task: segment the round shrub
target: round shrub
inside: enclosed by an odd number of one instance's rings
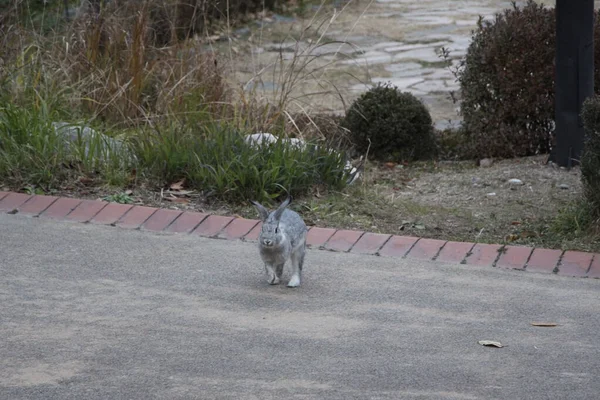
[[[554,124],[555,14],[554,9],[549,9],[530,1],[522,8],[516,6],[496,15],[494,21],[479,20],[466,56],[458,72],[462,98],[461,111],[466,132],[480,157],[507,157],[526,156],[549,152]]]
[[[411,94],[402,92],[388,84],[379,84],[360,96],[350,107],[343,122],[343,126],[350,131],[350,136],[358,152],[364,153],[369,147],[369,139],[371,143],[369,153],[373,159],[384,161],[416,160],[429,158],[433,156],[436,148],[431,115],[425,106],[415,97]]]

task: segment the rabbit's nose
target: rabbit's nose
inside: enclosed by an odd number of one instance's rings
[[[273,241],[271,240],[265,239],[263,242],[265,245],[270,246],[272,245]]]

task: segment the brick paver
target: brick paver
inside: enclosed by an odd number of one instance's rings
[[[376,254],[379,249],[392,237],[388,234],[381,234],[371,233],[367,232],[355,243],[351,250],[352,253],[365,254]]]
[[[407,255],[407,257],[426,260],[431,260],[439,253],[441,248],[446,242],[446,241],[434,239],[424,239],[422,238],[415,244]]]
[[[66,217],[70,213],[83,201],[79,199],[67,198],[60,198],[47,208],[40,216],[40,217],[56,219],[62,219]]]
[[[203,221],[208,217],[208,214],[192,212],[184,212],[170,225],[164,230],[168,232],[179,233],[189,233],[193,230]]]
[[[489,244],[483,244],[477,243],[470,252],[466,259],[464,263],[468,265],[485,266],[492,266],[496,260],[499,256],[499,251],[502,247],[501,245]]]
[[[533,250],[531,247],[511,246],[505,246],[500,257],[496,263],[496,267],[511,269],[523,269],[525,266]]]
[[[362,231],[342,230],[337,230],[334,234],[327,242],[324,246],[325,249],[330,250],[336,251],[345,252],[349,251],[352,247],[359,239],[363,233]]]
[[[236,218],[220,232],[218,236],[220,238],[231,240],[236,239],[240,239],[250,232],[259,222],[258,220],[247,219],[241,218]]]
[[[592,262],[591,267],[587,276],[590,278],[593,278],[600,279],[600,254],[596,253],[598,254],[594,254],[594,257]]]
[[[448,241],[348,230],[338,230],[329,228],[311,227],[307,234],[307,245],[337,251],[393,257],[408,257],[450,263],[463,263],[469,265],[490,266],[548,273],[556,272],[560,275],[577,277],[600,278],[600,254],[517,246]],[[256,220],[148,207],[109,203],[102,201],[86,200],[0,191],[0,212],[15,212],[47,218],[115,225],[124,228],[194,234],[231,240],[236,239],[257,241],[263,223]]]
[[[414,237],[396,236],[392,236],[384,246],[379,250],[378,254],[382,256],[395,257],[404,257],[419,238]]]
[[[183,212],[178,210],[158,209],[155,213],[151,215],[149,219],[142,225],[141,229],[152,231],[162,231],[166,228],[178,218]]]
[[[203,221],[192,233],[195,234],[206,237],[212,237],[217,235],[235,218],[215,215],[211,215]]]
[[[73,221],[82,222],[88,222],[108,204],[107,202],[95,200],[83,200],[72,212],[65,217],[65,219]]]
[[[563,252],[561,250],[549,249],[535,248],[526,266],[526,270],[530,271],[539,272],[552,273],[558,265],[560,258]]]
[[[448,241],[441,251],[436,259],[438,261],[453,263],[461,263],[467,256],[470,250],[474,247],[475,243],[464,242],[460,242]]]
[[[0,201],[0,212],[10,212],[18,208],[30,199],[32,196],[20,193],[10,193]]]
[[[157,211],[156,208],[147,207],[143,206],[135,206],[128,211],[125,215],[116,222],[116,226],[129,229],[137,229]]]
[[[336,231],[337,230],[329,228],[311,227],[307,234],[307,238],[306,245],[313,247],[318,247],[322,246],[333,236]]]
[[[28,201],[19,207],[19,212],[29,215],[37,216],[59,199],[55,196],[35,195]]]
[[[259,222],[249,233],[245,235],[243,239],[249,241],[257,241],[261,231],[262,227],[262,222]]]
[[[110,225],[114,224],[126,214],[132,207],[132,205],[121,204],[117,203],[109,203],[90,221],[91,223],[98,224]]]
[[[558,274],[566,276],[581,277],[586,276],[587,272],[590,267],[592,263],[593,253],[588,253],[576,251],[566,251],[563,256],[561,260],[560,264],[558,268]]]

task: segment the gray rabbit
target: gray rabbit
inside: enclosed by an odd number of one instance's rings
[[[279,284],[286,261],[291,258],[292,270],[292,275],[287,285],[289,287],[299,287],[305,252],[305,248],[307,229],[303,219],[295,212],[286,208],[292,200],[288,197],[276,210],[270,213],[258,202],[252,201],[259,213],[263,224],[259,239],[259,249],[260,255],[265,265],[268,283],[272,285]]]

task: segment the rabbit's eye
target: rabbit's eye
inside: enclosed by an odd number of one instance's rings
[[[277,226],[275,229],[275,233],[278,233],[278,229]]]

